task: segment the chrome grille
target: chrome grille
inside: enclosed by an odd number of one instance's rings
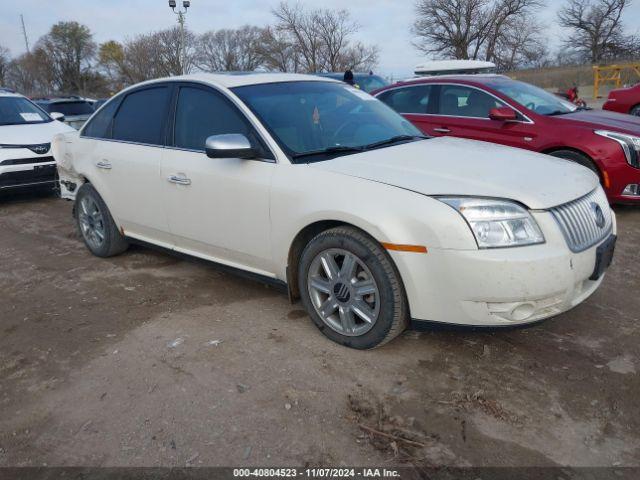
[[[611,212],[607,198],[602,188],[598,186],[596,190],[581,198],[563,205],[555,207],[550,210],[562,231],[570,249],[574,252],[581,252],[593,246],[610,234],[613,222]]]

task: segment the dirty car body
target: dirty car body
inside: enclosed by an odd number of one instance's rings
[[[595,173],[571,162],[517,149],[454,138],[426,139],[405,119],[374,98],[343,83],[311,76],[276,74],[234,76],[200,74],[143,83],[123,91],[101,108],[80,132],[58,136],[54,142],[63,198],[76,201],[79,228],[91,250],[102,256],[125,250],[125,241],[136,240],[218,263],[287,286],[292,298],[301,298],[313,321],[330,339],[355,348],[372,348],[392,339],[411,323],[432,322],[472,326],[503,327],[527,324],[560,314],[587,299],[601,284],[615,245],[616,221]],[[100,237],[117,238],[119,247],[108,251],[94,246]],[[147,129],[152,118],[159,119],[156,133]],[[207,113],[208,101],[222,120]],[[132,138],[137,125],[146,126]]]

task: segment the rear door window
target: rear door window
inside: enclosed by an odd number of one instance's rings
[[[163,86],[147,88],[129,93],[123,101],[115,117],[113,124],[113,139],[151,145],[164,145],[164,131],[170,94],[170,89],[167,85]]]
[[[383,93],[378,98],[395,110],[397,112],[403,114],[424,114],[431,113],[430,110],[431,85],[419,85],[391,90]]]

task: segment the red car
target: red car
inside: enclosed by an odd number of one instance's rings
[[[640,116],[640,83],[632,87],[619,89],[611,91],[603,107],[604,110],[612,111],[621,113],[630,114],[636,116]]]
[[[540,88],[499,75],[477,75],[422,78],[396,84],[376,91],[372,94],[403,115],[429,136],[453,136],[502,144],[548,154],[577,162],[591,169],[599,175],[611,203],[640,204],[640,118],[617,113],[580,108]]]

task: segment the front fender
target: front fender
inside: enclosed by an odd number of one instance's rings
[[[303,229],[316,222],[333,221],[352,225],[366,232],[381,243],[422,246],[428,249],[443,249],[476,250],[477,246],[469,227],[459,214],[450,207],[435,199],[421,194],[377,182],[309,168],[305,165],[294,165],[288,166],[280,164],[274,178],[271,203],[272,237],[272,256],[280,278],[285,279],[289,251],[294,240]]]

